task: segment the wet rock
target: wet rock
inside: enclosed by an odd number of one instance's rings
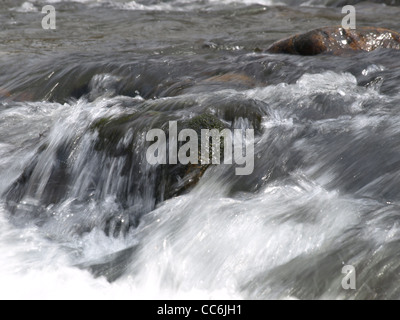
[[[277,53],[300,55],[308,56],[326,53],[337,55],[343,55],[347,53],[364,51],[369,52],[380,48],[387,49],[393,49],[400,50],[400,35],[398,32],[383,28],[369,27],[361,27],[354,30],[346,30],[341,27],[327,27],[318,29],[302,34],[296,35],[286,39],[276,42],[266,51],[270,53]]]
[[[69,232],[80,235],[96,227],[104,231],[107,235],[117,237],[138,225],[143,215],[153,210],[159,203],[190,191],[198,182],[206,171],[213,164],[190,164],[150,164],[146,158],[146,151],[155,142],[146,140],[146,133],[152,129],[160,129],[165,133],[166,143],[170,142],[170,122],[176,122],[178,134],[182,129],[191,129],[195,131],[199,140],[197,159],[201,159],[200,143],[203,129],[218,130],[240,128],[254,128],[256,133],[262,131],[262,122],[266,114],[267,107],[265,103],[237,95],[230,96],[225,93],[218,93],[202,99],[190,96],[144,101],[133,107],[127,107],[117,116],[99,118],[93,122],[88,123],[85,131],[72,135],[65,140],[59,140],[57,135],[47,135],[37,141],[41,145],[21,175],[5,192],[7,208],[14,220],[28,221],[32,220],[41,224],[53,221],[58,215],[59,206],[66,206],[72,214],[67,217]],[[87,203],[107,209],[101,216],[83,210]],[[224,163],[224,141],[222,137],[220,145],[220,163]],[[212,81],[236,81],[237,77],[229,75]],[[178,141],[177,152],[189,141]],[[209,155],[211,161],[214,147],[211,138]],[[108,202],[112,195],[112,205]]]
[[[251,76],[241,73],[233,73],[229,72],[229,73],[213,75],[199,80],[194,78],[186,77],[181,79],[175,83],[166,83],[167,87],[165,90],[161,91],[160,96],[176,96],[184,94],[189,94],[205,92],[212,90],[215,91],[219,91],[228,89],[245,90],[253,88],[262,85]]]
[[[133,246],[118,252],[103,257],[97,260],[84,263],[76,266],[83,270],[88,270],[93,274],[95,278],[101,277],[105,277],[110,283],[115,281],[123,275],[127,271],[129,267],[132,263],[132,259],[135,254],[139,248],[138,246]]]
[[[105,152],[112,157],[126,157],[126,165],[127,169],[124,173],[132,173],[131,167],[138,161],[135,157],[136,149],[135,145],[131,144],[121,144],[120,142],[130,130],[134,130],[138,125],[138,121],[143,122],[143,117],[147,116],[142,114],[140,115],[130,115],[111,120],[102,119],[92,127],[97,130],[99,134],[99,138],[96,147],[97,152]],[[179,195],[187,191],[197,183],[210,165],[202,165],[200,159],[200,151],[199,154],[199,164],[172,164],[160,165],[157,169],[157,203]],[[185,121],[178,121],[178,132],[184,129],[193,129],[199,135],[199,144],[200,146],[201,129],[216,129],[220,131],[228,127],[219,118],[209,113],[205,113],[194,117]],[[152,114],[148,118],[152,123],[152,128],[162,128],[167,134],[167,142],[169,138],[168,129],[168,123],[159,116]],[[178,146],[178,150],[184,142],[180,142]],[[212,142],[209,147],[212,148]],[[221,155],[224,154],[222,149]],[[143,154],[146,150],[142,150]]]
[[[227,124],[223,122],[216,116],[209,113],[205,113],[180,121],[172,114],[151,110],[122,115],[116,118],[107,118],[101,119],[88,128],[87,137],[97,135],[92,145],[81,158],[82,164],[92,177],[79,194],[79,203],[95,199],[101,201],[109,186],[107,177],[114,174],[119,182],[114,191],[117,202],[122,205],[119,213],[126,209],[126,216],[112,216],[104,220],[104,231],[108,234],[118,236],[121,232],[125,233],[129,228],[137,225],[137,218],[143,214],[154,209],[155,205],[163,201],[182,194],[187,191],[197,183],[210,165],[194,164],[168,164],[158,165],[152,168],[146,161],[146,149],[152,143],[144,141],[145,132],[153,128],[160,128],[165,132],[168,140],[169,133],[168,129],[169,121],[177,121],[178,132],[184,129],[193,129],[201,138],[201,129],[216,129],[220,131],[227,128]],[[77,187],[76,183],[81,173],[75,170],[73,160],[77,155],[80,143],[79,138],[57,145],[50,146],[44,143],[38,150],[36,155],[21,175],[4,194],[8,210],[13,214],[19,216],[29,210],[24,210],[26,199],[31,199],[32,205],[44,208],[60,203],[70,196],[75,197],[77,195],[69,195],[69,191]],[[178,142],[178,150],[186,142]],[[140,199],[144,201],[149,207],[141,204]],[[221,155],[223,155],[223,144],[221,144]],[[173,108],[166,103],[165,108]],[[183,106],[173,106],[178,109]],[[210,143],[210,150],[214,145]],[[39,215],[31,218],[40,218]],[[78,182],[78,188],[82,187]],[[199,151],[199,161],[201,155]]]
[[[212,77],[205,80],[205,82],[216,83],[234,83],[232,84],[238,83],[244,85],[244,86],[253,87],[257,84],[256,83],[253,79],[246,75],[243,74],[239,74],[230,73],[226,74]]]
[[[6,90],[0,87],[0,98],[9,98],[11,96],[10,92],[9,92]]]

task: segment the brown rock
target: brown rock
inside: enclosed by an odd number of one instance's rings
[[[10,92],[9,92],[6,90],[0,87],[0,98],[7,98],[11,96]]]
[[[341,27],[325,27],[327,28],[316,29],[306,33],[293,36],[275,43],[266,51],[272,53],[279,53],[301,55],[309,56],[324,53],[328,53],[336,55],[341,55],[347,52],[362,51],[369,52],[381,48],[400,50],[400,33],[388,29],[372,27],[361,27],[354,30],[347,30]]]
[[[225,83],[238,83],[243,84],[249,86],[255,86],[255,80],[251,78],[246,75],[242,74],[237,74],[230,73],[226,74],[217,76],[214,76],[205,80],[205,82],[213,82],[218,83],[222,82]]]

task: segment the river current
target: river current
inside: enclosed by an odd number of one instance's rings
[[[2,0],[0,8],[0,298],[87,299],[400,299],[399,272],[400,202],[400,51],[380,50],[343,57],[323,55],[308,57],[269,54],[262,51],[279,39],[315,28],[341,24],[341,1],[254,0],[88,1],[36,1]],[[210,166],[195,186],[172,197],[160,197],[158,170],[144,162],[145,150],[144,132],[153,123],[189,119],[209,112],[233,128],[255,128],[255,170],[250,176],[236,176],[231,165]],[[400,7],[360,1],[357,5],[357,24],[390,28],[400,32]],[[133,126],[120,134],[117,147],[105,150],[100,142],[104,137],[98,122],[133,115]],[[57,30],[43,30],[41,9],[46,4],[54,5],[57,13]],[[342,268],[347,265],[355,266],[357,290],[344,290]],[[120,144],[134,148],[131,156],[117,154]]]

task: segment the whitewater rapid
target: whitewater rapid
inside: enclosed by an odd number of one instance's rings
[[[134,1],[114,0],[3,0],[0,4],[1,37],[0,52],[0,299],[399,299],[400,245],[399,203],[400,171],[399,51],[385,50],[341,56],[321,55],[310,57],[266,53],[265,49],[278,40],[313,29],[341,24],[341,1],[331,0],[138,0]],[[164,169],[146,162],[146,131],[155,128],[165,128],[169,121],[186,122],[204,117],[231,129],[254,129],[255,165],[253,175],[235,176],[235,165],[210,166],[198,182],[179,188],[187,171]],[[358,24],[399,30],[400,7],[362,1],[356,7]],[[41,7],[52,4],[57,12],[57,30],[43,30]],[[356,273],[356,290],[345,290],[342,285],[344,266],[354,266]]]
[[[355,77],[349,73],[324,72],[320,74],[306,74],[294,84],[282,84],[243,91],[224,91],[198,95],[199,101],[206,95],[227,95],[268,102],[267,115],[262,122],[263,132],[256,142],[256,156],[262,169],[268,161],[272,145],[279,145],[302,128],[313,127],[316,135],[306,136],[287,147],[305,154],[307,165],[268,183],[268,169],[258,183],[265,181],[256,192],[231,193],[230,167],[222,165],[209,169],[199,183],[190,193],[165,201],[143,216],[138,227],[116,237],[107,236],[100,227],[110,212],[118,212],[119,208],[112,194],[104,195],[101,201],[91,201],[76,207],[73,198],[64,199],[61,203],[45,208],[44,219],[34,222],[25,213],[11,219],[3,201],[1,205],[0,226],[0,298],[46,298],[152,299],[174,298],[263,299],[274,298],[287,299],[311,297],[326,298],[345,298],[346,294],[341,287],[341,265],[367,265],[373,271],[379,262],[373,260],[377,253],[399,240],[400,232],[398,222],[389,226],[385,219],[396,218],[397,206],[391,202],[383,203],[376,199],[349,194],[328,186],[333,181],[346,178],[337,176],[333,159],[336,149],[327,153],[314,137],[339,130],[361,140],[368,136],[370,129],[390,120],[391,111],[377,106],[378,101],[382,104],[392,104],[400,97],[381,95],[379,89],[360,87]],[[119,102],[128,98],[101,96],[92,102],[82,99],[63,104],[44,102],[3,102],[1,113],[1,191],[5,191],[34,157],[38,139],[44,139],[51,148],[80,135],[88,135],[85,130],[97,119],[115,116],[124,111]],[[81,265],[138,245],[122,276],[110,284],[104,277],[96,278],[86,269],[79,269]],[[323,95],[346,103],[338,116],[335,111],[316,109],[312,117],[301,112],[314,107],[314,97]],[[87,154],[90,136],[77,144],[73,162],[79,172],[80,158]],[[28,212],[35,204],[26,199],[20,206],[27,206],[21,212]],[[387,129],[386,135],[396,137],[397,129],[393,126]],[[84,182],[77,179],[70,189],[71,194]],[[89,232],[77,232],[77,227],[93,226]],[[41,179],[45,184],[46,166],[44,162]],[[118,174],[111,177],[118,182]],[[141,98],[130,98],[139,103]],[[298,279],[286,282],[293,276]]]

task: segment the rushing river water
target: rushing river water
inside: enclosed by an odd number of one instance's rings
[[[400,243],[400,126],[400,51],[384,50],[341,57],[324,55],[309,57],[267,54],[262,51],[275,41],[290,35],[322,26],[340,25],[342,18],[340,1],[256,0],[174,0],[124,1],[120,0],[38,1],[1,0],[0,9],[0,298],[142,298],[333,299],[400,298],[400,256],[397,247]],[[194,187],[171,197],[160,196],[159,172],[144,161],[145,151],[144,132],[156,123],[190,118],[210,112],[233,128],[256,128],[254,174],[237,177],[230,165],[211,166]],[[357,6],[357,24],[400,29],[400,7],[361,2]],[[98,122],[134,115],[132,128],[121,134],[118,146],[103,146]],[[50,3],[57,9],[57,30],[43,30],[41,8]],[[342,267],[346,265],[354,265],[357,277],[357,290],[342,290]],[[121,144],[134,148],[130,155],[117,154]]]

